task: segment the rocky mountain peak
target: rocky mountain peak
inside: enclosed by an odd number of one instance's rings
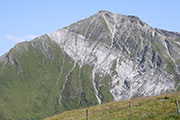
[[[116,100],[130,98],[134,96],[146,96],[158,94],[167,91],[172,91],[176,89],[175,82],[174,84],[173,79],[177,78],[179,72],[177,63],[180,57],[177,57],[178,52],[174,51],[179,51],[178,44],[174,42],[174,37],[170,41],[169,36],[174,36],[179,40],[178,33],[173,33],[167,32],[153,28],[148,25],[135,16],[128,16],[116,14],[111,12],[102,10],[96,14],[86,19],[80,21],[62,29],[60,31],[49,34],[50,39],[51,39],[58,43],[68,55],[72,57],[73,60],[81,66],[88,64],[94,66],[93,71],[92,77],[94,82],[94,87],[96,92],[96,96],[100,101],[100,96],[96,87],[96,74],[100,74],[103,76],[109,75],[112,79],[112,87],[111,92]],[[115,63],[114,72],[113,72],[112,68]],[[176,54],[175,56],[172,54]]]

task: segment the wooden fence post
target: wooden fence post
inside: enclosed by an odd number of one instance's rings
[[[130,114],[130,120],[133,120],[133,116],[131,106],[131,102],[129,101]]]
[[[177,98],[176,100],[176,103],[178,114],[180,114],[178,102]]]
[[[86,109],[86,120],[88,120],[88,109]]]

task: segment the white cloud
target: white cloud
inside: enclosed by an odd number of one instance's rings
[[[20,42],[25,41],[24,39],[10,34],[6,36],[6,39],[16,42]]]
[[[36,35],[25,35],[24,38],[27,39],[31,39],[31,40],[37,37]]]
[[[6,39],[11,40],[9,41],[19,42],[31,40],[37,37],[36,35],[26,35],[22,37],[15,36],[11,34],[10,34],[6,36]]]

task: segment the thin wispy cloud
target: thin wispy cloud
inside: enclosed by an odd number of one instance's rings
[[[24,39],[10,34],[6,36],[6,39],[16,42],[20,42],[25,41]]]
[[[24,39],[31,39],[31,40],[37,37],[36,35],[26,35],[25,34]]]
[[[37,37],[36,35],[26,35],[21,37],[10,34],[9,33],[6,37],[6,39],[11,40],[9,41],[19,42],[31,40]]]

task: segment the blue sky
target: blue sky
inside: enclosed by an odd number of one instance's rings
[[[180,0],[63,0],[5,0],[1,0],[0,3],[0,56],[7,52],[17,43],[26,40],[30,40],[37,36],[42,35],[46,33],[50,33],[54,31],[77,21],[88,17],[96,13],[100,10],[106,10],[121,14],[130,15],[135,15],[153,27],[164,29],[172,31],[180,32]]]

